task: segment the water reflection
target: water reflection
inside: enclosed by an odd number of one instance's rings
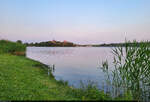
[[[53,73],[56,79],[58,80],[62,79],[69,82],[70,85],[74,85],[75,87],[79,87],[80,80],[81,80],[86,83],[88,79],[89,80],[99,83],[98,84],[99,88],[102,88],[104,81],[105,77],[102,71],[103,70],[98,69],[98,68],[103,60],[108,59],[110,63],[112,60],[112,54],[110,53],[111,49],[110,48],[96,47],[28,47],[27,50],[27,57],[37,60],[45,64],[50,65],[54,64],[55,66],[55,72]]]

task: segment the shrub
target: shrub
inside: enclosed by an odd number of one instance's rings
[[[9,53],[13,54],[22,55],[23,54],[24,55],[25,54],[26,46],[22,44],[13,42],[6,40],[0,40],[0,53]]]
[[[68,86],[68,81],[65,81],[61,79],[62,80],[58,80],[57,82],[59,85]]]
[[[98,89],[96,84],[94,82],[90,81],[89,80],[87,84],[84,84],[81,80],[80,84],[80,88],[71,88],[73,89],[68,91],[70,92],[68,94],[74,95],[76,97],[82,100],[111,100],[110,96],[109,95],[104,93],[105,92]]]

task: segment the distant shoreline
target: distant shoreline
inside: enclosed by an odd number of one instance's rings
[[[24,43],[26,46],[31,47],[118,47],[133,46],[139,46],[141,44],[149,44],[150,46],[150,41],[142,42],[128,42],[130,41],[123,43],[114,43],[104,44],[106,43],[102,44],[83,44],[85,45],[80,44],[76,44],[72,42],[64,41],[63,42],[54,40],[52,41],[41,42],[37,43],[38,42],[32,43]]]

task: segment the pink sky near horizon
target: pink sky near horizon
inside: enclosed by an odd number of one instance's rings
[[[135,40],[139,41],[146,40],[150,40],[150,12],[149,14],[150,8],[150,1],[146,0],[128,0],[124,1],[104,0],[63,0],[62,1],[58,0],[0,0],[0,39],[7,39],[12,41],[21,40],[24,42],[32,42],[49,41],[54,39],[56,40],[63,41],[65,40],[80,44],[92,44],[111,43],[115,43],[124,42],[126,37],[127,40]]]

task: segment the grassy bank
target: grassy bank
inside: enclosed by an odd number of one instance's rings
[[[99,100],[103,100],[110,99],[102,92],[93,87],[89,86],[85,89],[76,89],[72,88],[60,81],[56,81],[53,76],[49,76],[47,75],[47,71],[41,63],[31,60],[22,56],[16,56],[8,54],[1,54],[0,57],[0,100],[95,100],[95,99]]]
[[[0,100],[110,100],[110,99],[103,91],[99,91],[97,88],[92,85],[85,86],[84,88],[76,89],[67,85],[67,83],[60,81],[55,80],[54,76],[53,75],[49,76],[47,74],[47,66],[44,65],[39,62],[35,61],[34,61],[23,56],[18,56],[14,55],[14,52],[19,51],[25,51],[25,46],[20,44],[8,41],[0,41],[0,52],[1,50],[0,57]]]
[[[13,42],[6,40],[0,40],[0,53],[9,53],[17,55],[25,55],[26,45],[14,42]]]
[[[69,87],[62,85],[58,84],[58,82],[52,77],[48,77],[46,70],[43,69],[38,62],[30,60],[24,57],[19,56],[15,56],[8,54],[3,54],[1,55],[0,56],[0,84],[1,82],[0,89],[0,100],[68,100],[72,99],[74,100],[78,99],[74,97],[68,94],[67,95],[67,90],[69,90]],[[39,66],[39,67],[37,66],[38,64]]]

